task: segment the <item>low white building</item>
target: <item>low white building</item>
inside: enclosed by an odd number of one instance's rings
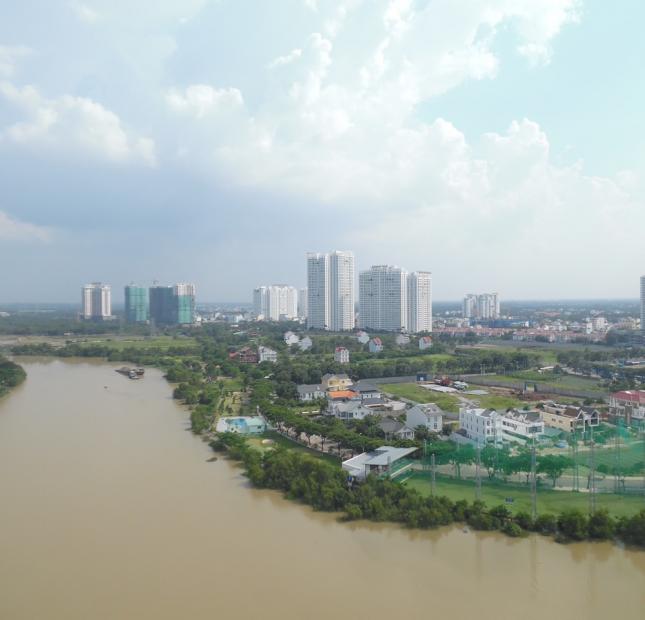
[[[443,412],[436,404],[432,403],[426,404],[417,404],[406,412],[406,425],[411,428],[415,429],[420,426],[426,428],[429,432],[440,433],[443,427]]]
[[[543,434],[545,425],[541,418],[541,414],[537,412],[522,411],[513,409],[501,414],[502,438],[504,441],[517,442],[524,442],[538,437]]]
[[[404,423],[389,417],[384,417],[378,424],[379,428],[384,434],[386,440],[396,439],[403,440],[413,440],[415,436],[415,431]]]
[[[306,351],[312,348],[313,343],[310,337],[306,336],[300,340],[298,344],[299,349],[302,351]]]
[[[364,345],[368,343],[370,339],[369,334],[366,332],[361,330],[357,333],[356,338],[359,343]]]
[[[427,336],[422,336],[419,340],[418,346],[419,345],[419,350],[425,350],[431,348],[433,343],[432,338],[433,337]]]
[[[369,351],[372,353],[378,353],[383,351],[383,344],[381,338],[377,337],[370,339],[369,342]]]
[[[352,420],[361,420],[368,416],[372,416],[379,415],[379,413],[363,404],[361,401],[354,400],[339,402],[330,402],[327,412],[329,415],[343,421]]]
[[[304,402],[309,402],[320,399],[324,399],[326,395],[326,392],[322,385],[312,384],[305,384],[301,385],[298,385],[297,388],[299,399]]]
[[[258,346],[258,363],[267,362],[276,363],[278,359],[278,355],[276,351],[268,347],[262,346]]]
[[[347,460],[342,463],[342,469],[348,473],[348,475],[357,480],[363,481],[371,474],[379,475],[388,473],[397,462],[415,452],[418,448],[397,448],[389,446],[382,446],[373,451],[367,453],[363,453],[357,456]]]
[[[285,344],[288,346],[294,345],[299,343],[300,339],[298,335],[291,331],[286,331],[283,337]]]
[[[410,336],[406,334],[400,333],[402,334],[398,334],[395,338],[395,343],[399,346],[405,346],[409,344],[410,342]]]
[[[478,445],[483,446],[489,443],[500,443],[502,440],[502,424],[501,417],[494,409],[470,408],[460,408],[459,417],[460,430],[464,431],[466,438]]]
[[[348,349],[344,347],[336,347],[334,357],[335,362],[343,364],[348,364],[350,361],[350,354]]]

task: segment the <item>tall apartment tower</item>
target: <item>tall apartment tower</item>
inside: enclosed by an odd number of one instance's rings
[[[176,323],[176,306],[174,297],[174,290],[172,286],[153,285],[149,290],[149,316],[151,321],[158,325],[171,325]]]
[[[331,331],[349,331],[355,328],[355,269],[353,253],[348,251],[334,251],[329,256],[329,315]]]
[[[131,323],[139,323],[146,322],[149,318],[149,300],[147,288],[138,286],[132,284],[125,287],[125,314],[126,322]]]
[[[267,298],[268,287],[264,286],[260,286],[253,290],[253,311],[256,317],[260,317],[261,316],[266,319],[268,315],[268,311]]]
[[[640,288],[641,310],[641,332],[644,337],[645,335],[645,276],[642,276],[640,280]]]
[[[298,299],[298,317],[302,319],[306,319],[308,315],[308,290],[306,287],[299,290]]]
[[[195,323],[195,306],[196,288],[194,284],[190,283],[179,283],[174,285],[173,290],[175,309],[175,317],[176,323],[182,325]]]
[[[307,321],[307,327],[315,329],[330,329],[329,276],[329,255],[320,253],[307,253],[307,306],[308,310]]]
[[[399,267],[386,265],[379,265],[359,274],[359,303],[360,307],[359,324],[361,328],[383,331],[399,331],[408,329],[408,273]]]
[[[103,320],[112,318],[111,311],[111,289],[110,285],[105,285],[99,282],[95,282],[82,287],[82,318],[89,320]]]
[[[432,297],[431,276],[431,272],[414,272],[408,275],[407,284],[408,317],[407,322],[407,328],[410,333],[428,332],[432,332]]]
[[[297,318],[298,304],[298,292],[296,288],[292,286],[282,285],[273,285],[268,287],[267,286],[266,299],[267,312],[265,314],[265,318],[272,321],[291,320]]]
[[[326,329],[333,331],[348,331],[353,329],[355,325],[354,317],[355,295],[355,277],[354,256],[352,252],[346,251],[336,251],[329,253],[307,253],[307,328]]]
[[[469,294],[464,298],[463,307],[463,315],[465,318],[486,319],[497,319],[501,317],[499,297],[499,293],[485,293],[483,294]]]

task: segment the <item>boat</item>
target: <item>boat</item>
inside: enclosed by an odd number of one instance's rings
[[[140,379],[144,374],[145,370],[141,367],[133,368],[127,367],[125,366],[114,370],[117,371],[116,372],[129,377],[131,379]]]

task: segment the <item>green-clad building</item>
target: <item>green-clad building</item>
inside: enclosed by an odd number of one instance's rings
[[[170,325],[193,324],[195,321],[195,286],[192,284],[182,284],[171,286],[154,286],[149,289],[150,315],[150,320],[157,325]]]
[[[149,306],[148,289],[143,287],[133,285],[125,286],[125,315],[127,323],[141,323],[149,320]]]

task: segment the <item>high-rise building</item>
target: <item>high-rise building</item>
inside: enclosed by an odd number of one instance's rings
[[[308,315],[308,310],[307,306],[308,300],[308,290],[305,286],[305,288],[300,289],[298,296],[298,317],[302,319],[306,319]]]
[[[176,307],[174,289],[172,286],[153,285],[149,290],[149,316],[151,321],[158,325],[172,325],[177,323]]]
[[[267,318],[268,314],[267,295],[267,291],[268,287],[264,286],[261,286],[253,290],[253,311],[256,317]]]
[[[297,318],[298,298],[298,293],[296,288],[292,286],[282,285],[273,285],[268,287],[267,294],[267,318],[272,321],[291,320]]]
[[[315,329],[329,329],[330,325],[329,290],[329,255],[320,253],[307,253],[307,287],[308,291],[307,302],[307,327]]]
[[[482,319],[486,320],[497,319],[501,317],[499,297],[498,293],[486,293],[482,294],[469,294],[464,298],[463,307],[463,314],[464,318]]]
[[[261,286],[253,290],[253,307],[256,317],[272,321],[292,320],[298,318],[298,291],[295,287],[281,284],[277,285]]]
[[[432,332],[432,297],[431,276],[431,272],[414,272],[408,275],[407,284],[408,289],[407,293],[408,309],[407,330],[412,333],[427,332]]]
[[[397,266],[377,265],[359,274],[359,327],[380,331],[401,331],[407,329],[408,313],[407,295],[408,291],[407,280],[408,275],[406,271]]]
[[[95,282],[82,287],[82,318],[89,320],[103,320],[112,318],[111,311],[111,289],[110,285],[105,285],[99,282]]]
[[[179,283],[172,286],[165,286],[155,285],[149,288],[149,316],[151,321],[158,325],[172,325],[191,324],[195,322],[195,285],[188,283]]]
[[[176,323],[181,325],[192,324],[195,322],[195,298],[196,288],[194,284],[190,283],[179,283],[174,285],[173,290],[175,309],[175,315]]]
[[[640,280],[640,286],[641,308],[641,331],[644,337],[645,335],[645,276],[642,276]]]
[[[355,281],[354,254],[350,251],[335,251],[330,253],[307,253],[307,327],[317,329],[328,329],[334,331],[348,331],[354,329]]]
[[[149,318],[149,308],[148,289],[144,287],[136,286],[132,284],[125,287],[125,318],[128,323],[137,323],[146,322]]]
[[[329,256],[329,327],[331,331],[349,331],[355,328],[355,279],[354,256],[352,252],[346,251],[334,251]]]

